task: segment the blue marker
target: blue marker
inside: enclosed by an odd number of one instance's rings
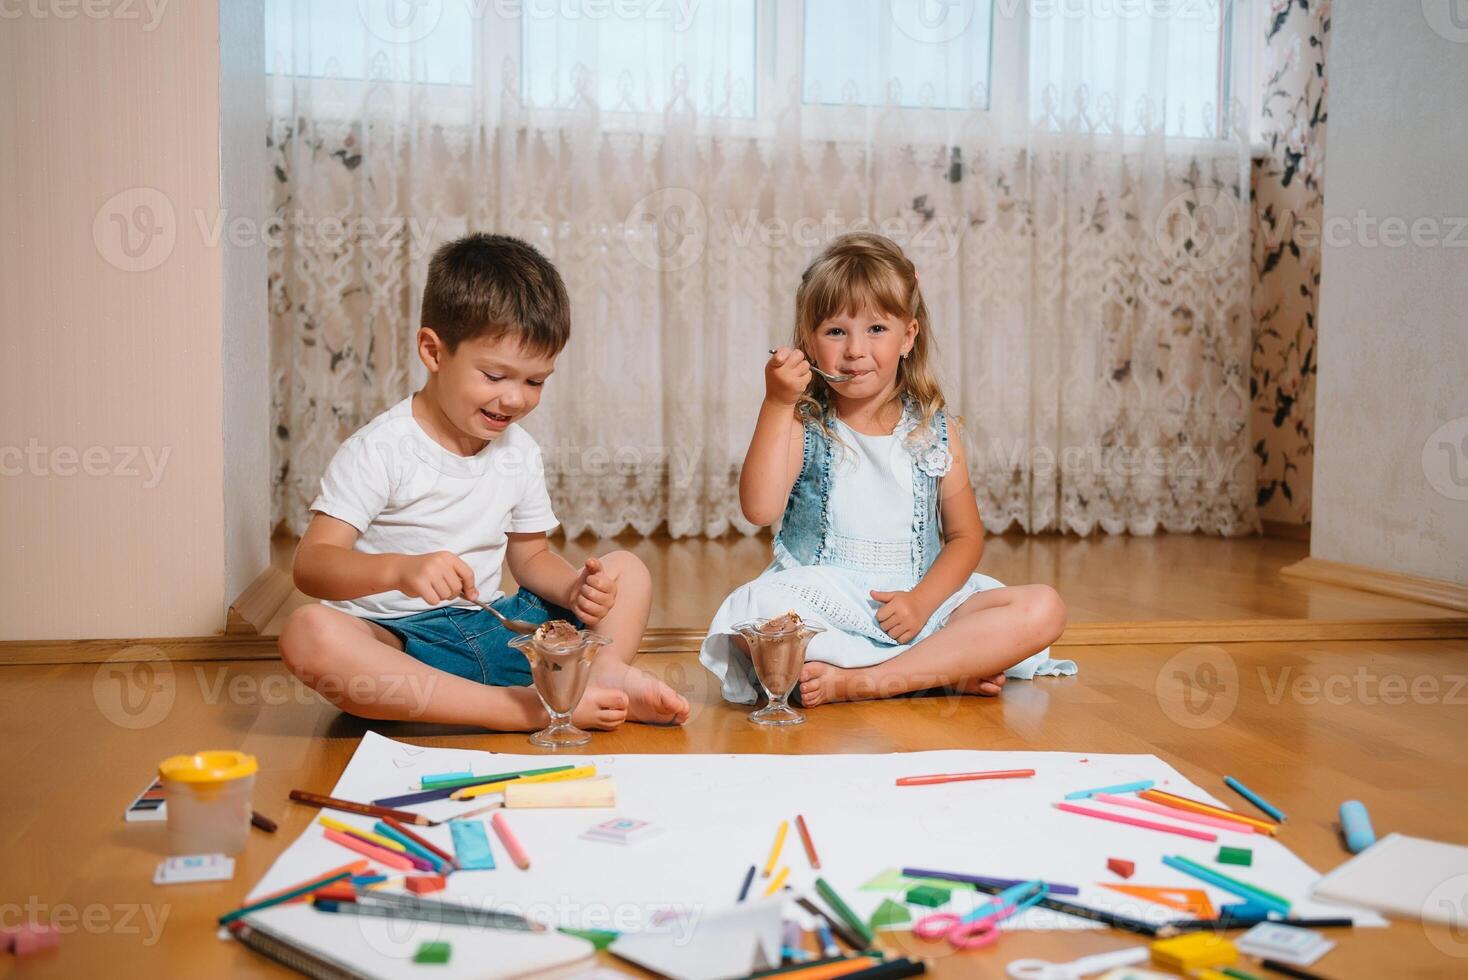
[[[1099,794],[1119,794],[1144,791],[1152,788],[1156,782],[1152,780],[1143,780],[1135,782],[1073,792],[1066,795],[1065,800],[1087,799]]]
[[[1341,827],[1347,848],[1353,853],[1358,853],[1375,843],[1376,837],[1367,810],[1360,801],[1352,800],[1343,803],[1339,811]]]
[[[840,956],[840,948],[836,943],[828,923],[823,919],[817,919],[816,925],[824,956],[829,958]]]
[[[1225,776],[1225,783],[1264,813],[1272,819],[1279,822],[1284,822],[1286,818],[1284,813],[1244,785],[1232,776]]]

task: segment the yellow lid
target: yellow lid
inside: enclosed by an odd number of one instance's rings
[[[160,774],[164,778],[180,782],[197,783],[214,783],[230,781],[251,775],[259,771],[256,758],[240,751],[222,750],[212,750],[189,755],[177,755],[164,760],[159,767]]]

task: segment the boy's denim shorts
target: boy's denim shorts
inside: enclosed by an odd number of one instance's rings
[[[427,665],[454,675],[491,686],[526,686],[532,682],[528,661],[522,653],[508,644],[515,635],[488,611],[449,606],[430,610],[400,618],[370,620],[398,637],[408,655]],[[562,619],[581,629],[584,624],[570,611],[550,603],[522,587],[515,595],[502,597],[490,604],[507,617],[540,624],[553,619]]]

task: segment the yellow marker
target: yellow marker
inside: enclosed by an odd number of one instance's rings
[[[596,775],[596,766],[590,765],[561,771],[521,777],[459,789],[450,796],[453,800],[469,800],[484,795],[501,792],[504,788],[512,783],[522,784],[527,783],[552,782],[590,778]]]
[[[782,820],[777,831],[772,849],[762,872],[762,877],[770,877],[778,861],[789,826],[788,820]]]
[[[322,826],[348,834],[377,845],[399,853],[407,853],[406,847],[399,842],[375,833],[358,828],[323,814],[318,817],[318,821]]]
[[[769,897],[778,893],[782,887],[789,874],[789,866],[783,866],[764,892],[762,897]]]

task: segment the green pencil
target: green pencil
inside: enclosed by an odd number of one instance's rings
[[[1172,858],[1179,863],[1211,874],[1221,879],[1246,890],[1263,896],[1288,907],[1292,904],[1288,899],[1255,885],[1244,882],[1224,874],[1212,868],[1207,867],[1180,855],[1176,855]]]
[[[818,877],[816,881],[816,887],[821,896],[846,925],[870,947],[875,941],[875,935],[871,930],[847,905],[824,878]]]
[[[549,767],[508,772],[492,775],[486,775],[463,777],[424,777],[420,782],[422,790],[448,789],[457,789],[527,776],[562,771],[575,767],[570,764]]]
[[[302,895],[315,891],[331,883],[349,878],[353,875],[353,871],[344,871],[331,876],[314,880],[290,890],[242,907],[220,916],[218,920],[219,925],[226,925],[239,918],[259,910],[287,902]]]

